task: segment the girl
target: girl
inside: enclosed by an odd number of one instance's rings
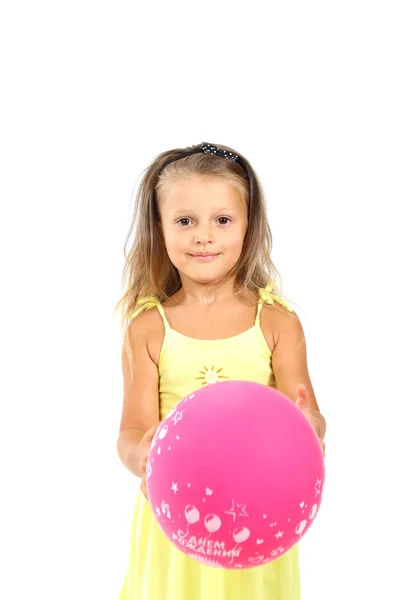
[[[124,465],[135,475],[142,478],[141,488],[136,499],[128,569],[118,600],[298,600],[300,595],[298,546],[270,563],[248,570],[221,570],[195,561],[176,549],[158,527],[147,500],[145,470],[149,448],[158,424],[182,398],[202,386],[232,379],[253,381],[275,387],[298,405],[313,425],[324,449],[325,420],[320,413],[307,368],[305,338],[299,319],[277,290],[274,279],[278,274],[270,258],[271,234],[266,215],[264,195],[259,181],[249,162],[232,148],[204,144],[162,152],[145,172],[138,191],[136,210],[130,233],[136,220],[136,232],[124,269],[125,293],[116,307],[121,307],[124,338],[122,357],[124,396],[117,450]]]

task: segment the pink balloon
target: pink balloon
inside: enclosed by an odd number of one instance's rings
[[[177,548],[201,563],[229,569],[249,568],[265,564],[279,557],[292,548],[306,533],[315,519],[321,503],[324,481],[324,463],[322,450],[312,426],[292,401],[273,388],[248,381],[229,381],[209,385],[184,398],[161,424],[155,435],[148,458],[147,485],[149,500],[156,519],[161,529]]]

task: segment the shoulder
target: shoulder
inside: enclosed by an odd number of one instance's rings
[[[274,304],[264,304],[261,313],[261,328],[271,350],[274,351],[280,341],[280,338],[293,340],[294,339],[302,339],[304,335],[303,329],[298,315],[294,312],[289,311],[282,305],[276,303]]]
[[[276,375],[283,371],[306,371],[306,343],[305,336],[302,324],[298,316],[295,312],[289,312],[282,307],[278,308],[272,305],[273,314],[274,350],[272,356],[272,364]]]
[[[161,347],[162,346],[165,333],[163,320],[156,306],[154,307],[143,311],[134,318],[132,320],[129,326],[131,342],[135,345],[138,343],[142,343],[146,344],[150,356],[154,363],[158,364]]]
[[[148,327],[147,326],[158,322],[160,317],[158,309],[155,303],[149,306],[141,307],[138,313],[134,313],[130,326],[134,329],[141,331]]]

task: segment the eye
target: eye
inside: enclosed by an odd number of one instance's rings
[[[231,221],[231,219],[227,217],[220,217],[216,220],[221,221],[220,224],[223,225],[229,224],[227,223]]]
[[[176,223],[183,227],[188,225],[191,220],[188,218],[180,218]]]

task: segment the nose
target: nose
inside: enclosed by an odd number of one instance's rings
[[[205,226],[203,227],[199,227],[195,232],[195,243],[202,245],[205,245],[213,242],[213,234],[210,228]]]

